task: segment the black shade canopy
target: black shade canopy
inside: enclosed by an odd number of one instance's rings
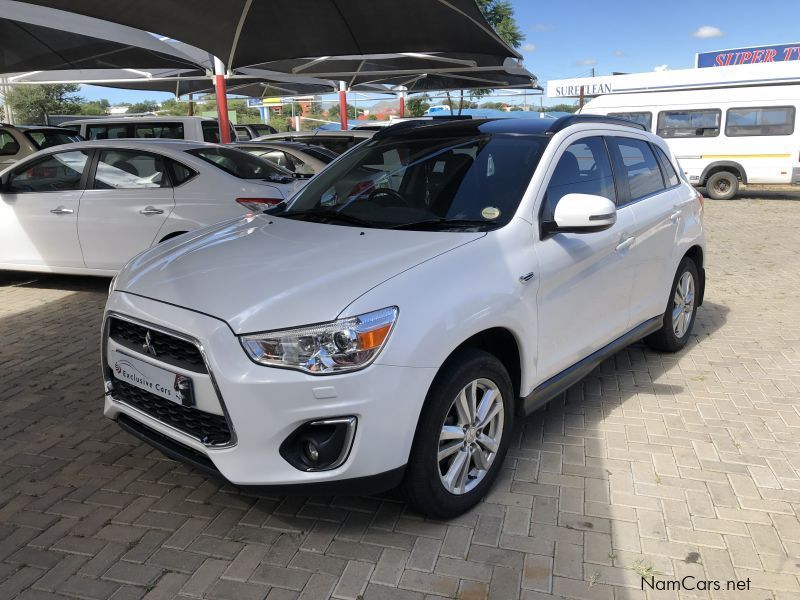
[[[0,0],[0,73],[10,73],[39,70],[70,69],[147,68],[197,68],[197,63],[188,56],[145,32],[119,25],[77,16],[67,12],[50,10],[11,0]]]
[[[519,57],[517,53],[500,39],[480,12],[474,0],[306,0],[295,2],[278,2],[273,0],[129,0],[24,0],[25,3],[66,10],[170,37],[210,52],[225,62],[229,69],[285,59],[311,57],[411,52],[444,52]]]

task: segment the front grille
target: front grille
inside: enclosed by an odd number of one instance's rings
[[[227,420],[224,416],[208,413],[194,408],[186,407],[177,404],[117,379],[113,379],[112,398],[135,408],[157,420],[174,428],[200,441],[204,444],[214,446],[227,444],[231,439],[231,434]]]
[[[144,326],[124,320],[112,317],[109,324],[109,337],[117,343],[140,354],[147,353],[144,348],[145,341],[149,332],[150,346],[155,352],[155,358],[165,363],[198,373],[207,373],[207,368],[198,347],[190,342]]]

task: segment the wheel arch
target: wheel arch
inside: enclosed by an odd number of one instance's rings
[[[745,169],[740,163],[733,161],[715,161],[705,167],[700,178],[700,185],[705,185],[710,177],[716,173],[725,171],[734,173],[740,179],[742,183],[747,184],[747,175]]]
[[[705,285],[704,253],[703,248],[699,245],[694,245],[684,254],[684,258],[691,258],[696,265],[700,279],[698,295],[698,306],[702,305],[704,297]]]

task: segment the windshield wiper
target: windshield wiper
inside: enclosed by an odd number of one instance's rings
[[[427,220],[406,223],[391,227],[389,228],[401,230],[408,229],[416,229],[418,228],[423,230],[444,227],[450,228],[483,226],[490,225],[496,225],[497,221],[493,220],[479,219],[448,219],[443,218],[439,219]]]
[[[311,209],[313,210],[297,211],[282,215],[286,218],[320,217],[326,220],[338,220],[365,227],[375,227],[375,223],[357,217],[342,213],[329,209]]]

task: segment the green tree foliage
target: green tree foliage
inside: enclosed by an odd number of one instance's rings
[[[187,116],[189,113],[189,103],[180,101],[176,99],[172,98],[162,102],[159,111],[159,115],[170,116]]]
[[[81,102],[79,108],[79,114],[84,115],[95,115],[100,116],[108,114],[111,105],[107,99],[100,99],[102,100],[87,101]]]
[[[338,121],[340,117],[340,107],[338,103],[329,108],[327,112],[329,120],[333,120]],[[348,119],[357,119],[356,107],[348,103],[347,108]]]
[[[544,111],[575,113],[579,108],[577,104],[559,104],[549,107],[545,107]]]
[[[406,113],[408,116],[417,117],[423,116],[430,106],[428,95],[424,95],[410,97],[406,99]]]
[[[153,100],[147,100],[135,103],[134,103],[129,106],[127,113],[130,114],[137,114],[155,112],[159,110],[159,103]]]
[[[75,114],[79,112],[82,99],[75,94],[79,91],[79,84],[60,84],[56,85],[16,85],[7,93],[7,101],[14,113],[16,122],[22,124],[45,124],[47,115],[64,114]]]
[[[481,11],[500,37],[507,43],[514,48],[518,48],[526,38],[516,21],[512,4],[509,0],[476,0]]]

